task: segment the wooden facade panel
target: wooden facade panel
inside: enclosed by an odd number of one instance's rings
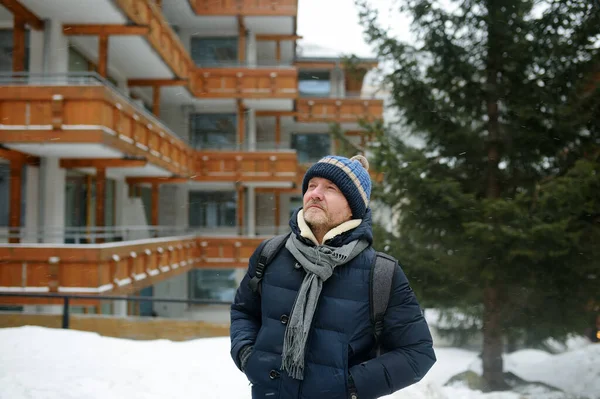
[[[369,120],[381,119],[383,116],[383,100],[336,99],[299,99],[297,103],[297,119],[301,122],[344,122],[348,123],[357,122],[362,119]]]
[[[295,152],[284,153],[272,152],[198,152],[195,170],[196,172],[193,179],[199,181],[294,181],[296,177],[297,165],[297,157]]]
[[[250,16],[296,16],[298,8],[298,0],[188,0],[192,8],[197,15],[208,16],[233,16],[237,15]]]
[[[27,122],[27,110],[28,106],[26,102],[20,101],[13,102],[2,102],[0,109],[0,114],[1,120],[3,125],[25,125]]]
[[[202,98],[286,98],[295,99],[297,95],[297,72],[294,67],[289,69],[267,68],[250,69],[246,68],[220,68],[216,69],[198,68],[195,74],[195,96]]]
[[[22,286],[23,278],[23,265],[20,263],[3,263],[0,269],[0,286],[9,287],[18,287]]]
[[[63,123],[70,125],[102,125],[111,128],[113,127],[112,120],[112,114],[110,106],[100,101],[84,101],[86,102],[76,101],[69,101],[65,104],[63,112]]]
[[[60,278],[59,282],[61,287],[97,287],[99,284],[99,274],[98,272],[99,268],[97,264],[89,263],[66,263],[60,265]]]

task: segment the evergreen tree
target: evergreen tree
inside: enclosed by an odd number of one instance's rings
[[[404,129],[424,140],[423,148],[409,147],[389,129],[369,128],[378,130],[378,146],[374,148],[374,167],[386,176],[373,196],[401,215],[396,232],[386,240],[387,250],[400,259],[425,306],[458,309],[480,321],[483,334],[483,378],[488,390],[506,389],[502,359],[505,339],[523,336],[532,344],[550,336],[560,338],[572,331],[582,332],[588,319],[586,304],[598,301],[600,222],[600,6],[597,2],[578,0],[403,0],[398,10],[411,16],[415,45],[398,41],[379,25],[377,13],[366,0],[357,0],[365,35],[389,69],[384,81],[391,93],[393,106],[400,112]]]

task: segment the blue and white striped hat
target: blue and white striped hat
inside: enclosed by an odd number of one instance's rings
[[[356,219],[362,219],[369,205],[371,190],[371,179],[368,171],[369,167],[369,163],[365,157],[361,155],[357,155],[349,159],[344,157],[331,155],[323,158],[309,168],[304,177],[302,187],[302,195],[306,193],[310,179],[314,177],[319,177],[327,179],[333,182],[340,190],[344,195],[352,212],[352,217]]]

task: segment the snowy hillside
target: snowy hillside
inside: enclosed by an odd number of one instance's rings
[[[228,338],[199,339],[187,342],[153,341],[135,341],[103,337],[92,333],[34,327],[0,329],[0,399],[38,398],[43,399],[91,399],[118,398],[137,399],[248,398],[250,390],[247,380],[235,367],[230,359]],[[508,369],[523,378],[548,383],[571,393],[595,399],[600,398],[600,345],[586,345],[585,347],[558,355],[529,350],[514,353],[506,358]],[[477,371],[481,366],[476,353],[453,348],[437,348],[438,362],[422,382],[390,397],[396,399],[510,399],[533,398],[539,399],[563,397],[541,394],[525,395],[508,392],[484,394],[459,386],[442,386],[454,375],[468,369]]]

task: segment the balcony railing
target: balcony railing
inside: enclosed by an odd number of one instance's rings
[[[161,57],[165,63],[169,66],[176,76],[182,79],[188,79],[193,72],[194,66],[189,54],[163,15],[159,7],[157,7],[153,0],[114,0],[120,7],[129,19],[140,25],[146,25],[150,27],[150,33],[147,39],[153,48]]]
[[[211,181],[215,182],[230,181],[234,182],[277,181],[287,182],[296,180],[297,166],[297,157],[295,152],[234,152],[202,151],[197,153],[195,169],[196,173],[191,179],[198,181]]]
[[[299,98],[297,102],[297,120],[300,122],[317,122],[328,123],[332,122],[345,123],[354,123],[358,122],[362,119],[371,121],[383,117],[383,100],[367,98],[345,98]]]
[[[75,226],[57,227],[23,228],[0,228],[0,243],[8,243],[10,238],[18,238],[20,243],[27,244],[57,242],[69,244],[86,245],[100,243],[111,243],[184,236],[209,237],[215,236],[224,237],[239,237],[250,236],[250,228],[246,225],[241,227],[237,226],[213,227],[187,227],[183,228],[174,226],[156,226],[140,225],[138,226],[107,226],[101,227],[95,226],[73,227]],[[253,228],[252,236],[265,237],[283,233],[289,230],[289,225],[275,226],[270,225],[266,226],[257,225]]]
[[[258,67],[254,68],[198,68],[195,72],[193,87],[195,96],[201,98],[280,98],[295,99],[298,93],[297,84],[297,70],[293,67]]]
[[[46,75],[3,73],[0,77],[0,141],[55,142],[101,143],[115,147],[131,155],[147,157],[149,161],[177,174],[189,176],[192,172],[194,153],[188,144],[142,107],[135,104],[108,81],[95,73],[77,73]]]
[[[296,16],[298,8],[298,0],[188,0],[192,8],[197,15],[210,16],[223,15],[265,16]]]

